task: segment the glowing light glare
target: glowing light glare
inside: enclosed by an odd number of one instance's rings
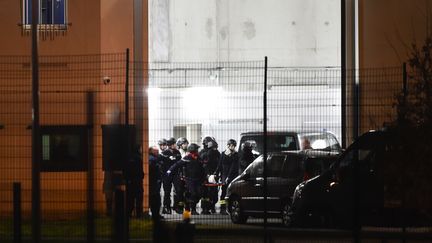
[[[218,113],[220,107],[223,107],[224,102],[223,91],[222,87],[193,87],[185,90],[182,95],[183,99],[183,107],[185,107],[186,113],[191,118],[196,118],[207,119],[211,118],[218,117]]]
[[[149,119],[150,119],[154,118],[158,111],[160,102],[160,97],[162,90],[163,89],[157,88],[149,88],[145,90],[147,92],[148,98]]]

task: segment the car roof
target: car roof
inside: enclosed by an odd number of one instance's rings
[[[331,132],[327,131],[322,131],[313,130],[309,131],[303,131],[299,132],[295,131],[269,131],[268,130],[267,135],[284,135],[282,134],[291,135],[304,135],[323,134],[332,134]],[[240,134],[240,136],[251,135],[263,135],[264,132],[262,131],[252,131],[248,132],[245,132]]]
[[[331,153],[328,151],[316,150],[310,149],[312,150],[301,150],[285,151],[269,152],[266,154],[271,155],[282,155],[293,154],[298,155],[305,156],[309,158],[314,158],[329,157],[327,158],[335,157],[339,156],[339,153]]]

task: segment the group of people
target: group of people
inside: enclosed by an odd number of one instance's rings
[[[236,177],[256,158],[252,151],[252,147],[250,143],[244,143],[239,154],[236,150],[237,142],[233,139],[229,139],[226,144],[226,148],[221,154],[218,149],[218,144],[214,137],[207,136],[202,139],[202,148],[196,143],[189,143],[187,139],[183,137],[177,139],[173,138],[158,140],[158,146],[153,146],[149,148],[150,209],[153,218],[160,218],[164,217],[160,213],[161,201],[163,201],[162,214],[171,214],[173,210],[180,215],[185,210],[189,211],[194,215],[198,214],[196,207],[201,199],[201,214],[213,214],[217,212],[215,206],[218,201],[219,188],[221,189],[220,202],[220,214],[227,214],[225,198],[227,188],[230,182]],[[172,186],[174,188],[173,203],[171,201],[171,196]],[[161,187],[163,187],[164,195],[162,200],[160,195]]]

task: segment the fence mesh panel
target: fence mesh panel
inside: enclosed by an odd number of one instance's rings
[[[161,206],[159,212],[164,218],[165,241],[177,237],[175,227],[183,219],[185,209],[192,211],[192,220],[196,226],[196,242],[205,242],[210,237],[221,240],[232,239],[262,242],[265,232],[276,242],[294,241],[349,242],[353,240],[352,232],[326,230],[316,239],[309,238],[309,231],[282,227],[281,223],[289,224],[287,214],[295,188],[301,182],[324,173],[342,152],[342,142],[350,145],[358,135],[396,121],[396,96],[403,88],[403,69],[398,67],[354,70],[347,70],[347,87],[342,91],[342,73],[340,67],[268,67],[267,72],[267,86],[263,87],[266,73],[264,61],[189,63],[146,63],[129,60],[125,52],[99,55],[40,56],[40,132],[42,239],[86,241],[92,221],[88,221],[89,210],[94,210],[95,236],[99,241],[119,237],[122,222],[128,222],[129,239],[152,240],[154,228],[150,206],[154,199],[154,187],[158,193]],[[31,58],[27,56],[0,56],[0,241],[13,241],[13,182],[21,183],[22,234],[24,239],[31,238],[32,172],[31,136],[32,122]],[[158,144],[161,139],[175,138],[174,149],[180,137],[200,146],[198,156],[202,167],[194,167],[194,156],[183,159],[193,161],[177,163],[183,154],[176,158],[176,152],[164,152]],[[403,228],[383,225],[387,227],[363,226],[359,235],[370,240],[390,238],[385,233],[411,232],[430,233],[430,228],[422,227]],[[162,185],[154,184],[149,175],[149,146],[159,150],[158,163]],[[136,147],[142,147],[142,169],[129,166]],[[322,213],[316,223],[333,223]],[[126,193],[124,200],[116,200],[115,190]],[[129,198],[137,198],[139,206],[132,209]],[[123,218],[118,215],[120,206],[124,206],[127,217]],[[143,189],[143,201],[139,199],[141,185]],[[268,137],[263,138],[265,121]],[[140,169],[145,173],[142,182],[139,173]],[[264,163],[264,140],[267,157]],[[268,97],[264,107],[264,90]],[[343,91],[347,101],[342,102]],[[344,111],[346,124],[342,124]],[[312,162],[306,166],[305,160]]]

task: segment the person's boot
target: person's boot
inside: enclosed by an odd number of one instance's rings
[[[196,210],[196,208],[192,208],[191,210],[191,214],[194,215],[199,215],[199,214]]]
[[[162,212],[162,214],[171,214],[171,208],[169,207],[164,206]]]
[[[215,205],[212,204],[210,211],[213,215],[214,214],[216,213]]]
[[[223,215],[228,215],[228,212],[226,210],[226,205],[221,205],[220,210],[220,214]]]

